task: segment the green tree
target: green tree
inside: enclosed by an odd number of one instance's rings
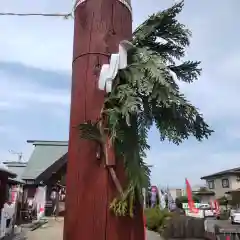
[[[177,198],[179,202],[180,201],[182,203],[188,203],[188,199],[187,196],[182,196]],[[200,199],[195,195],[192,196],[194,202],[199,203],[200,201]]]
[[[228,203],[228,199],[224,196],[221,197],[217,199],[219,203],[219,205],[222,205],[227,207]]]
[[[90,122],[80,125],[81,137],[98,141],[102,146],[104,152],[106,140],[109,136],[118,158],[123,160],[128,179],[128,183],[126,187],[123,191],[119,190],[119,196],[114,199],[111,205],[111,209],[118,215],[124,215],[129,214],[133,217],[134,202],[139,201],[142,197],[142,188],[149,186],[149,179],[150,171],[144,161],[146,155],[146,151],[150,149],[147,141],[150,128],[155,125],[160,135],[160,141],[167,140],[176,144],[180,144],[191,136],[193,136],[199,141],[209,137],[213,131],[210,128],[196,108],[189,102],[180,90],[178,83],[180,82],[191,83],[199,77],[201,70],[199,61],[189,61],[179,62],[184,56],[186,47],[189,46],[191,33],[183,24],[179,23],[176,17],[181,11],[183,7],[183,1],[174,5],[170,8],[152,15],[135,30],[131,43],[132,45],[128,52],[128,66],[125,70],[120,70],[114,82],[112,92],[107,95],[101,114],[100,120],[94,123]]]
[[[206,193],[208,193],[210,191],[206,188],[208,187],[200,187],[199,190],[199,192]]]

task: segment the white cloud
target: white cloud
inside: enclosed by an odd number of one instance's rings
[[[8,109],[12,107],[11,103],[7,101],[0,101],[0,110]]]
[[[9,129],[9,128],[5,126],[1,126],[0,124],[0,133],[3,133],[8,131]]]
[[[44,92],[44,90],[42,91],[37,92],[37,89],[29,89],[29,93],[28,91],[17,93],[15,96],[15,98],[21,101],[23,101],[27,104],[28,103],[34,103],[51,104],[68,107],[70,104],[70,96],[68,92],[66,91],[52,91]]]
[[[0,109],[6,109],[23,106],[22,107],[32,106],[34,103],[47,104],[62,106],[69,106],[70,102],[70,93],[67,88],[62,90],[58,89],[47,88],[46,86],[41,86],[38,82],[34,82],[34,75],[31,82],[26,82],[25,79],[22,79],[22,76],[12,76],[1,71],[0,72],[0,77],[3,79],[1,83],[0,94]],[[27,66],[26,69],[27,72]]]

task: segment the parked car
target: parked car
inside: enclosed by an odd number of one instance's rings
[[[235,211],[235,209],[231,209],[230,214],[230,219],[232,224],[239,224],[240,222],[240,208],[236,209]]]
[[[205,204],[201,204],[199,207],[199,209],[203,210],[204,212],[204,216],[207,217],[215,217],[215,213],[214,209],[211,208],[210,204],[204,203]]]

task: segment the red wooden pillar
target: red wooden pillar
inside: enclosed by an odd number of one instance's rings
[[[131,11],[127,6],[131,0],[80,0],[81,3],[77,6],[75,13],[74,43],[73,52],[73,68],[71,102],[70,131],[68,158],[68,165],[66,181],[67,187],[65,224],[64,229],[64,240],[143,240],[142,211],[139,204],[139,215],[133,220],[129,218],[116,218],[109,210],[109,204],[116,195],[116,190],[108,171],[96,157],[97,146],[93,142],[80,139],[78,125],[89,120],[95,121],[99,117],[104,99],[104,92],[98,89],[98,78],[102,64],[108,63],[110,54],[118,51],[118,45],[121,40],[129,40],[132,36],[132,20]],[[124,174],[122,165],[117,162],[117,173],[121,180],[124,181]]]

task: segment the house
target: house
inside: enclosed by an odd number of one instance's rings
[[[216,198],[220,198],[224,196],[227,192],[230,192],[239,188],[240,188],[240,168],[232,168],[234,169],[230,169],[223,171],[219,172],[209,175],[201,177],[201,179],[206,181],[207,186],[209,190],[214,192]]]
[[[184,189],[178,188],[169,188],[168,190],[174,200],[177,198],[178,198],[184,195]]]
[[[24,203],[28,198],[34,198],[36,190],[39,185],[50,185],[52,184],[61,178],[62,174],[58,174],[61,168],[65,173],[66,169],[66,156],[68,149],[68,141],[47,141],[31,140],[26,141],[34,145],[34,149],[28,161],[29,162],[13,162],[7,161],[2,163],[13,173],[17,176],[13,181],[24,183],[24,195],[23,199]]]
[[[38,188],[42,186],[47,186],[46,191],[46,210],[47,212],[51,211],[52,203],[50,200],[50,196],[53,186],[55,186],[58,181],[63,185],[65,184],[63,182],[66,172],[68,145],[68,141],[47,141],[31,140],[26,141],[34,145],[34,149],[26,166],[22,174],[21,173],[21,178],[25,183],[23,193],[24,202],[33,199],[35,195]]]
[[[34,145],[34,149],[32,153],[25,169],[23,173],[21,178],[25,181],[27,185],[35,184],[39,184],[41,181],[46,182],[52,177],[52,175],[56,174],[58,170],[66,164],[66,156],[68,149],[68,141],[47,141],[31,140],[26,141]]]
[[[198,198],[201,204],[202,203],[209,203],[215,200],[216,199],[215,194],[215,192],[211,191],[208,189],[204,187],[200,187],[198,190],[192,191],[192,194]]]

